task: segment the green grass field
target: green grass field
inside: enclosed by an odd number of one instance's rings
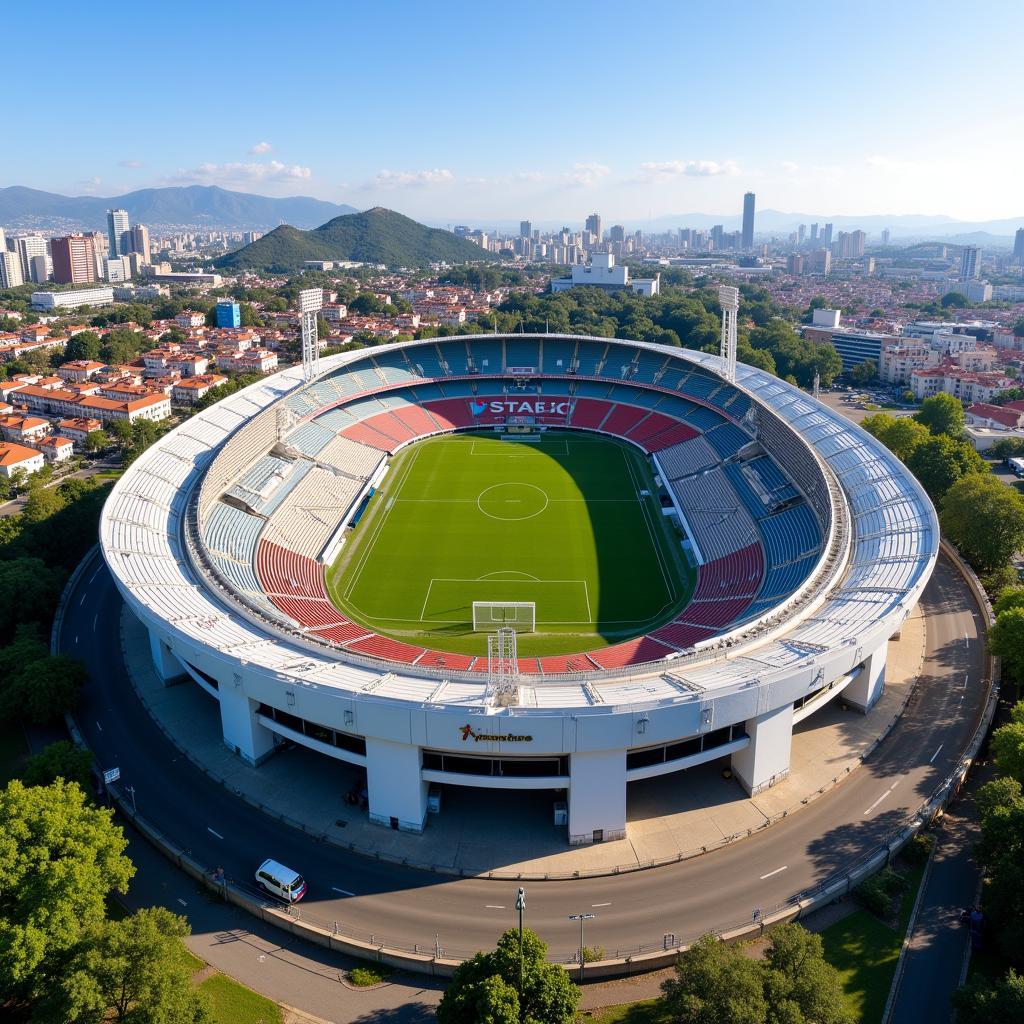
[[[640,453],[625,443],[583,435],[548,433],[542,442],[503,440],[493,435],[460,434],[418,442],[400,453],[326,578],[329,591],[336,605],[352,619],[384,635],[454,653],[485,654],[484,635],[472,631],[472,601],[536,601],[536,633],[519,635],[520,655],[571,653],[616,643],[645,632],[671,619],[689,598],[694,580],[680,549],[680,539],[660,511],[648,465]]]

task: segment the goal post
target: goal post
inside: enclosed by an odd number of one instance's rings
[[[472,601],[473,627],[474,632],[494,632],[503,628],[511,628],[518,632],[534,632],[536,624],[536,602],[480,601]]]

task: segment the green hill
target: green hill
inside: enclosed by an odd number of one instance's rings
[[[305,260],[348,260],[384,264],[390,267],[422,267],[435,262],[460,263],[495,259],[494,255],[447,231],[430,228],[391,210],[377,207],[364,212],[337,217],[310,231],[302,231],[288,225],[280,226],[249,245],[226,255],[217,261],[217,266],[227,271],[254,270],[285,272],[301,269]]]

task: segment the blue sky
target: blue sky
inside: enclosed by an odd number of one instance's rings
[[[984,2],[736,2],[469,2],[281,3],[193,0],[129,7],[58,0],[50,4],[9,5],[2,16],[6,71],[28,103],[8,111],[0,155],[0,185],[21,184],[68,193],[112,194],[153,185],[200,183],[274,195],[307,194],[364,207],[381,204],[436,222],[516,218],[577,220],[597,209],[609,222],[696,211],[733,212],[745,190],[755,190],[761,208],[835,214],[925,213],[980,219],[1024,214],[1024,106],[1020,77],[1024,6],[1019,0]]]

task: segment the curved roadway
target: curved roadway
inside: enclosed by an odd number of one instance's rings
[[[955,766],[973,731],[984,703],[983,621],[964,582],[945,559],[941,559],[921,601],[927,624],[926,656],[921,684],[902,718],[876,753],[833,791],[762,832],[715,853],[659,868],[600,878],[528,883],[527,922],[550,944],[553,958],[568,959],[577,947],[578,931],[567,916],[582,911],[598,915],[587,923],[586,944],[602,944],[610,954],[659,945],[665,932],[685,941],[707,930],[730,928],[749,921],[754,907],[767,911],[839,871],[872,849],[933,791]],[[446,956],[469,956],[514,923],[515,883],[474,878],[453,879],[381,862],[318,843],[241,802],[194,767],[166,739],[135,696],[121,658],[119,623],[122,601],[102,560],[96,555],[69,596],[60,641],[62,651],[85,659],[90,677],[77,719],[84,737],[103,767],[119,766],[123,785],[133,785],[140,812],[204,864],[222,866],[231,877],[248,881],[261,859],[269,855],[304,872],[311,890],[301,907],[303,915],[364,939],[371,935],[397,947],[433,950],[436,936]]]

